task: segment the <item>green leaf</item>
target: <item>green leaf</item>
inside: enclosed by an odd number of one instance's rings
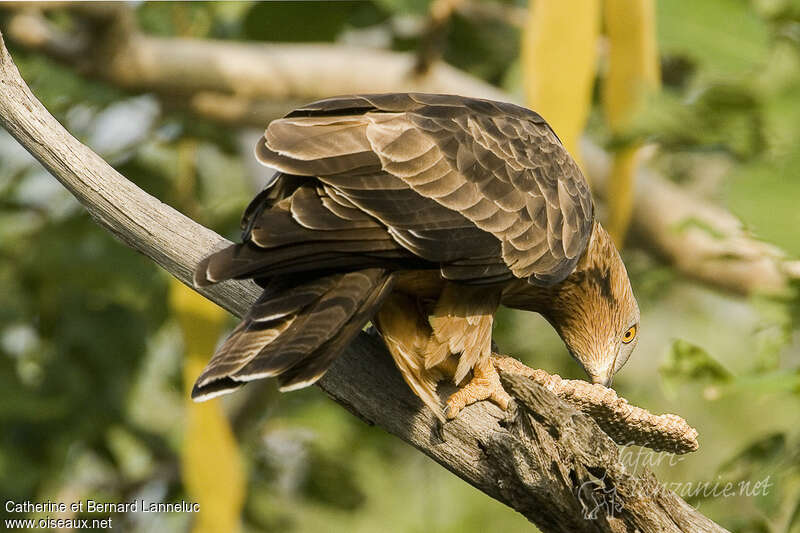
[[[762,96],[745,81],[726,81],[703,85],[687,95],[668,90],[647,95],[647,102],[632,119],[630,128],[619,133],[617,138],[611,138],[611,147],[624,144],[632,138],[648,138],[671,150],[686,150],[713,149],[725,151],[741,159],[760,155],[768,146],[767,135],[763,123]]]
[[[666,358],[662,363],[659,370],[663,385],[668,392],[674,392],[681,383],[697,383],[709,386],[726,384],[733,378],[731,373],[703,349],[684,340],[675,340]]]
[[[100,81],[86,79],[75,72],[75,70],[44,56],[32,54],[26,51],[11,47],[11,51],[15,62],[24,78],[36,96],[54,116],[63,122],[66,112],[76,104],[82,104],[88,106],[104,107],[124,97],[126,93],[122,90]]]

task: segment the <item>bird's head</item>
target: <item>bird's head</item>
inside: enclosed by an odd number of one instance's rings
[[[630,284],[626,269],[616,248],[607,232],[599,223],[595,222],[588,247],[572,274],[557,287],[545,316],[555,328],[573,356],[583,367],[593,382],[610,386],[614,374],[624,366],[638,342],[640,312]]]

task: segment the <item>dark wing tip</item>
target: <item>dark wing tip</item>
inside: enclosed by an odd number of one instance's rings
[[[208,273],[207,275],[208,266],[213,255],[213,254],[202,259],[195,268],[193,275],[193,284],[195,288],[202,288],[213,284],[214,282],[208,279]]]
[[[191,392],[191,397],[194,402],[203,402],[222,395],[230,393],[244,385],[244,383],[236,381],[229,377],[216,378],[209,381],[201,376],[195,384]],[[201,385],[201,380],[206,382]]]
[[[305,375],[308,373],[301,373],[278,377],[280,392],[288,392],[308,387],[316,383],[328,370],[328,366],[325,367],[310,375]]]

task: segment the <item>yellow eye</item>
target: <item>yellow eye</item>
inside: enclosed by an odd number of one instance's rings
[[[629,328],[624,334],[622,340],[623,344],[627,344],[631,342],[635,339],[637,332],[637,326],[635,325]]]

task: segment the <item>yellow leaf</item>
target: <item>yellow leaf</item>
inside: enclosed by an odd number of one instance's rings
[[[640,145],[637,143],[618,150],[614,155],[610,177],[607,188],[607,201],[609,209],[607,224],[607,230],[618,248],[622,247],[632,214],[635,183],[634,179],[640,157]]]
[[[187,417],[182,454],[182,474],[185,487],[190,499],[199,504],[200,510],[193,525],[193,533],[235,532],[239,530],[240,516],[245,496],[245,477],[236,441],[229,423],[217,399],[195,404],[188,396],[188,392],[213,352],[225,322],[226,312],[194,291],[173,278],[170,290],[170,306],[182,332],[186,349],[183,375],[187,396],[186,409]]]
[[[608,40],[608,71],[604,82],[603,103],[606,119],[613,132],[618,132],[623,129],[642,101],[643,92],[658,87],[660,78],[655,23],[655,8],[653,0],[605,0],[604,8],[605,24]]]
[[[655,8],[653,0],[605,0],[604,8],[605,24],[609,42],[607,75],[604,81],[603,104],[606,120],[613,134],[617,134],[623,131],[641,103],[644,92],[658,87],[660,78],[655,25]],[[638,158],[638,143],[634,143],[615,153],[608,193],[609,215],[608,230],[618,247],[622,245],[631,218],[634,182]]]
[[[532,4],[523,39],[522,57],[523,61],[527,105],[545,118],[560,138],[567,149],[580,164],[578,142],[586,123],[591,107],[591,99],[597,59],[597,43],[600,21],[600,0],[535,0]]]

